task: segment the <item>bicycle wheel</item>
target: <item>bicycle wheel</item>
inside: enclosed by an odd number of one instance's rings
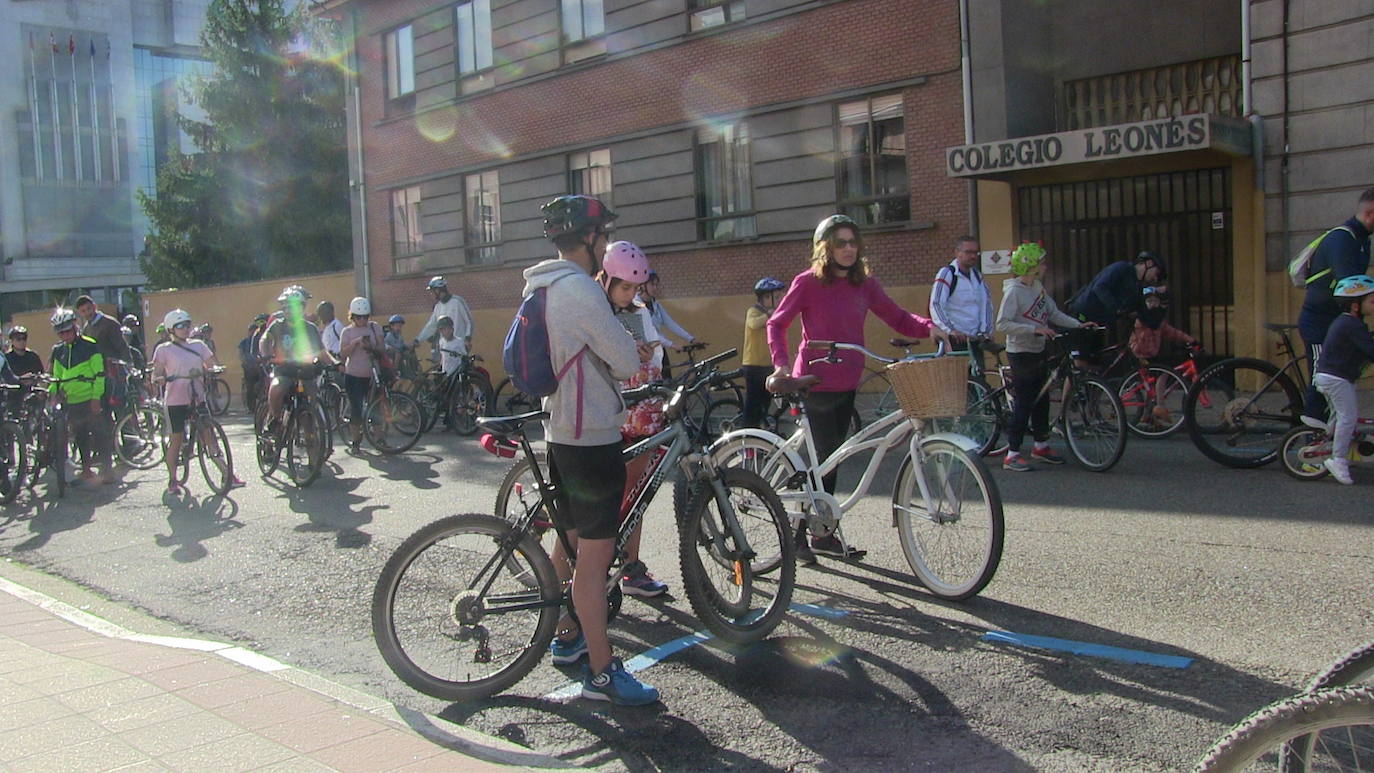
[[[254,416],[255,455],[261,473],[264,477],[272,475],[279,465],[281,451],[276,441],[265,437],[265,426],[267,421],[268,403],[267,399],[259,399],[256,404]]]
[[[230,388],[226,380],[222,378],[212,378],[207,383],[206,401],[213,416],[220,416],[227,412],[231,398]]]
[[[515,462],[507,472],[498,488],[494,511],[495,516],[511,523],[515,523],[526,514],[526,502],[533,504],[539,497],[538,486],[529,459],[521,458]],[[531,529],[537,539],[552,527],[551,515],[546,511],[536,517]],[[547,470],[547,454],[542,451],[536,451],[541,469]]]
[[[792,596],[795,579],[795,545],[783,506],[767,482],[746,470],[729,468],[718,471],[726,492],[721,503],[709,480],[697,483],[680,526],[680,561],[684,588],[696,616],[720,639],[735,644],[754,643],[766,637],[782,620]],[[776,551],[782,556],[774,588],[762,587],[752,567],[755,554],[768,555]],[[731,515],[737,523],[746,543],[742,545],[728,522]]]
[[[1144,437],[1164,437],[1172,434],[1182,427],[1184,420],[1184,405],[1188,389],[1187,384],[1171,369],[1160,367],[1150,367],[1147,374],[1153,382],[1153,396],[1150,385],[1143,382],[1138,371],[1127,376],[1123,381],[1118,392],[1130,431]]]
[[[1374,640],[1349,652],[1313,679],[1308,688],[1309,691],[1338,687],[1361,686],[1374,686]]]
[[[1374,771],[1374,688],[1330,689],[1296,695],[1268,706],[1247,718],[1214,744],[1194,769],[1198,773],[1238,773],[1242,771],[1274,771],[1316,773],[1327,771]]]
[[[339,438],[346,443],[350,441],[348,424],[345,413],[349,410],[347,398],[341,386],[331,381],[325,381],[318,390],[318,396],[319,404],[323,411],[327,428],[330,433],[338,433]]]
[[[1329,474],[1322,462],[1331,457],[1331,439],[1325,431],[1302,425],[1293,428],[1286,434],[1281,442],[1279,455],[1285,472],[1300,480],[1318,480]]]
[[[424,382],[416,382],[414,388],[410,393],[420,410],[423,424],[422,433],[430,432],[436,424],[441,409],[439,403],[439,395]]]
[[[713,401],[708,407],[705,419],[705,429],[709,437],[713,439],[740,427],[742,418],[742,404],[733,398],[724,397]]]
[[[52,490],[58,498],[64,497],[67,485],[66,474],[66,467],[69,456],[68,439],[68,430],[65,419],[52,421],[49,433],[49,465],[54,474],[54,482]]]
[[[980,457],[987,454],[992,450],[1000,435],[1002,428],[1002,418],[989,385],[979,379],[969,378],[967,382],[968,401],[967,413],[963,416],[943,418],[934,418],[929,420],[930,433],[941,432],[948,432],[965,436],[974,441],[978,446],[977,453]]]
[[[4,422],[0,427],[0,503],[8,504],[13,502],[22,488],[27,467],[26,462],[27,455],[20,428],[15,422]]]
[[[194,454],[194,440],[183,437],[183,441],[179,450],[179,458],[174,468],[174,473],[176,482],[182,485],[186,484],[189,478],[190,464],[191,459]],[[168,449],[164,449],[164,458],[167,450]]]
[[[497,694],[518,682],[542,660],[554,635],[560,612],[562,593],[550,559],[532,538],[523,534],[510,549],[505,561],[496,561],[510,534],[510,524],[493,516],[470,514],[446,517],[424,527],[403,541],[386,563],[374,589],[371,612],[373,636],[386,663],[401,680],[421,693],[449,701],[471,700]],[[536,579],[532,588],[520,578],[522,574]]]
[[[209,418],[200,419],[197,429],[199,436],[196,440],[196,452],[201,470],[207,484],[214,493],[220,495],[226,494],[232,486],[233,478],[233,468],[232,453],[225,432],[219,423]]]
[[[909,455],[902,463],[893,490],[893,510],[901,544],[908,562],[918,581],[935,595],[950,600],[964,600],[977,594],[991,581],[999,565],[1004,543],[1004,519],[1000,493],[980,459],[949,441],[936,439],[922,442],[920,467]],[[930,498],[929,508],[921,491],[918,475],[923,475]]]
[[[304,488],[314,482],[322,470],[325,454],[326,430],[322,427],[315,410],[294,410],[288,418],[289,425],[286,432],[286,459],[289,477],[297,487]]]
[[[1201,373],[1197,382],[1190,389],[1185,400],[1185,425],[1194,444],[1205,456],[1223,465],[1239,468],[1259,467],[1277,459],[1284,434],[1298,424],[1304,398],[1289,376],[1268,362],[1249,358],[1234,358],[1214,364]]]
[[[1127,437],[1126,418],[1116,391],[1099,379],[1079,376],[1074,379],[1074,390],[1063,410],[1064,429],[1070,451],[1083,466],[1090,471],[1101,472],[1108,470],[1118,462],[1123,454]]]
[[[760,476],[777,493],[801,491],[802,487],[797,475],[797,468],[787,456],[778,451],[778,446],[762,438],[749,436],[735,438],[712,450],[712,458],[718,466],[743,469]],[[757,555],[751,564],[755,575],[764,575],[778,569],[782,560],[782,553],[764,552],[760,546],[753,546]],[[685,514],[689,498],[686,494],[686,481],[679,481],[681,493],[675,488],[675,508],[680,520]],[[797,520],[803,516],[800,501],[789,501],[782,504],[788,513],[789,527],[795,526]]]
[[[115,431],[116,443],[115,450],[117,458],[123,463],[140,470],[151,469],[162,463],[165,443],[168,432],[163,412],[147,406],[140,406],[131,413],[120,419]]]
[[[488,407],[493,404],[491,386],[486,380],[478,378],[471,378],[465,383],[455,384],[448,407],[448,419],[455,432],[463,436],[469,436],[475,433],[477,429],[476,419],[487,415]]]
[[[410,396],[383,388],[367,407],[364,426],[369,440],[383,454],[399,454],[413,447],[422,433],[423,423],[420,408]]]
[[[496,410],[505,415],[516,415],[541,409],[541,401],[521,391],[514,386],[509,377],[505,377],[498,385],[493,394],[493,404]]]

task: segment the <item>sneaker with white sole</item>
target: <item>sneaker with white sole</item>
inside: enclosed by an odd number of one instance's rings
[[[1008,455],[1004,459],[1002,466],[1004,470],[1019,472],[1024,472],[1031,471],[1031,467],[1019,455],[1015,456]]]
[[[1053,465],[1061,465],[1065,464],[1065,460],[1063,456],[1056,454],[1051,448],[1047,447],[1042,449],[1034,449],[1030,455],[1032,460],[1038,461]]]
[[[622,578],[621,587],[624,594],[645,598],[652,598],[666,594],[670,588],[667,584],[655,578],[645,569],[636,574],[628,575]]]
[[[592,700],[605,701],[622,706],[641,706],[651,704],[658,701],[659,693],[657,689],[640,681],[626,671],[620,658],[616,657],[601,674],[592,675],[589,668],[583,683],[581,697]]]
[[[583,635],[580,631],[575,638],[570,640],[555,637],[549,647],[552,658],[552,662],[556,665],[571,665],[587,655],[588,651],[588,645]]]
[[[1353,485],[1354,482],[1350,474],[1348,461],[1344,459],[1338,459],[1333,457],[1324,460],[1323,465],[1336,481],[1345,485]]]

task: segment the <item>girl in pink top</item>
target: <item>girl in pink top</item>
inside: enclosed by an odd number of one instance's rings
[[[168,493],[176,497],[186,493],[185,487],[177,481],[176,467],[180,457],[187,420],[196,403],[203,401],[205,392],[203,377],[206,369],[217,365],[216,357],[202,340],[191,338],[191,315],[180,308],[169,311],[164,318],[164,324],[171,334],[169,340],[158,345],[152,357],[153,382],[164,386],[164,399],[171,430],[165,455],[169,476]],[[202,440],[209,448],[218,448],[217,442],[207,434],[202,434]],[[230,464],[228,460],[212,454],[213,463],[222,467]],[[243,481],[230,470],[233,486],[243,485]],[[209,429],[202,426],[202,433],[208,433]]]
[[[805,395],[805,405],[818,457],[823,460],[842,444],[852,422],[857,384],[864,370],[863,355],[841,350],[837,364],[807,362],[825,354],[807,348],[810,341],[821,340],[863,344],[866,315],[870,310],[898,333],[909,338],[945,337],[926,317],[905,311],[887,296],[876,279],[871,276],[862,254],[863,247],[857,223],[845,215],[833,215],[821,221],[813,236],[812,268],[796,276],[767,323],[769,348],[776,375],[791,372],[795,377],[814,373],[821,381]],[[845,544],[834,535],[813,538],[808,547],[804,521],[797,526],[798,560],[814,564],[816,552],[847,558],[859,558],[865,553]],[[802,322],[802,338],[796,361],[789,361],[788,327],[799,314]],[[822,480],[827,491],[833,493],[838,472],[831,472]]]

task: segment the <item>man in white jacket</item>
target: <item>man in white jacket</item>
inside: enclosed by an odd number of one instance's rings
[[[630,378],[653,351],[649,344],[636,344],[634,338],[616,321],[604,290],[592,278],[599,270],[607,244],[606,225],[616,217],[600,200],[584,196],[561,196],[544,205],[544,231],[560,254],[525,270],[524,297],[546,287],[545,314],[548,324],[550,362],[556,372],[564,373],[555,392],[544,400],[550,481],[556,493],[560,524],[567,532],[578,559],[572,577],[572,595],[579,621],[564,615],[551,649],[555,664],[572,664],[586,655],[589,667],[582,686],[582,697],[625,705],[644,705],[658,701],[658,690],[639,682],[612,653],[607,633],[605,588],[618,528],[618,515],[626,481],[620,430],[626,411],[616,381]],[[553,559],[561,579],[567,580],[568,567],[560,540]]]
[[[420,341],[430,339],[437,331],[438,322],[441,317],[448,317],[454,322],[454,335],[457,340],[456,345],[452,342],[445,342],[445,348],[451,348],[463,354],[468,354],[475,328],[472,316],[468,305],[464,299],[450,293],[445,279],[441,276],[435,276],[428,281],[427,288],[433,294],[435,301],[431,316],[419,333],[414,343],[418,345]]]

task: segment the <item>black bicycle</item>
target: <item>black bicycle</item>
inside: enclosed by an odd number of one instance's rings
[[[447,376],[437,365],[425,373],[415,385],[411,395],[419,405],[424,417],[424,433],[433,429],[441,415],[446,416],[446,424],[460,435],[469,436],[476,432],[478,418],[487,414],[494,403],[494,392],[488,372],[478,364],[483,361],[480,355],[463,354],[453,349],[444,352],[461,358],[460,366]]]
[[[207,388],[202,391],[195,391],[189,414],[185,423],[179,457],[175,462],[173,470],[176,482],[183,485],[188,481],[191,458],[197,459],[206,483],[215,494],[223,495],[233,486],[234,476],[232,453],[227,437],[222,427],[214,417],[214,407],[210,402],[209,384],[215,380],[212,375],[224,371],[222,366],[212,369],[207,373],[193,373],[188,377],[167,376],[168,383],[182,378],[201,379]]]
[[[266,432],[268,405],[267,399],[260,400],[255,415],[256,455],[259,468],[264,477],[270,476],[280,467],[282,454],[286,453],[286,466],[290,480],[299,488],[307,487],[317,479],[332,448],[328,421],[320,401],[311,399],[305,385],[306,380],[317,378],[319,374],[306,371],[293,381],[288,394],[284,397],[283,416],[276,433]]]

